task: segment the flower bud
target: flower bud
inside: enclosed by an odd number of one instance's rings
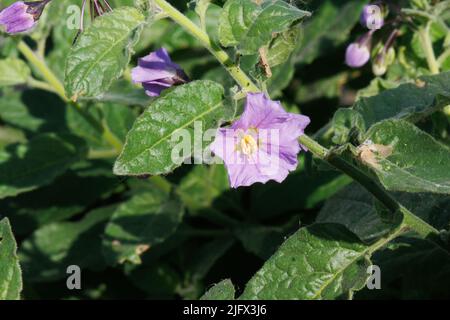
[[[386,73],[389,66],[390,65],[394,62],[395,58],[395,51],[392,47],[387,50],[387,53],[384,49],[377,55],[373,61],[372,68],[373,73],[377,76],[381,76],[385,74]]]
[[[138,67],[133,68],[131,76],[134,83],[142,83],[146,93],[149,96],[159,96],[162,91],[172,86],[182,84],[187,82],[188,78],[180,66],[172,62],[167,51],[163,48],[162,48],[138,60]]]
[[[356,68],[362,67],[364,65],[369,61],[370,57],[370,52],[369,47],[365,45],[361,45],[360,43],[352,43],[347,47],[346,54],[346,63],[349,67]]]
[[[0,25],[4,26],[7,33],[14,34],[24,32],[29,30],[34,27],[35,23],[40,17],[46,5],[50,0],[42,0],[44,1],[30,2],[25,2],[19,1],[14,3],[8,7],[0,11]]]
[[[369,5],[371,4],[364,6],[360,19],[361,24],[371,30],[376,30],[381,29],[384,24],[384,18],[380,6],[376,5]]]

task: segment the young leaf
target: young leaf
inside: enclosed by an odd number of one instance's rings
[[[69,134],[42,134],[26,143],[11,145],[0,151],[0,199],[35,189],[49,183],[67,170],[69,166],[82,159],[86,155],[87,151],[85,144],[81,139]]]
[[[369,262],[366,256],[370,248],[362,243],[355,235],[342,226],[335,224],[316,224],[302,228],[284,242],[278,250],[253,277],[248,283],[240,299],[341,299],[350,298],[353,292],[363,287],[368,276],[366,272]]]
[[[83,32],[70,52],[67,60],[65,74],[65,83],[66,93],[73,101],[82,96],[87,97],[95,97],[100,95],[108,89],[113,81],[119,77],[129,62],[131,54],[132,47],[139,36],[139,28],[144,22],[145,18],[137,9],[130,7],[122,7],[116,9],[112,12],[101,16],[95,19],[93,23]]]
[[[127,261],[137,264],[141,263],[140,255],[155,245],[162,242],[175,232],[182,219],[184,213],[181,202],[177,199],[157,189],[153,189],[150,191],[143,192],[134,196],[128,201],[123,203],[114,213],[105,230],[103,245],[103,252],[106,259],[109,264],[123,263]]]
[[[403,84],[394,89],[384,91],[376,96],[360,99],[353,108],[361,114],[367,128],[378,122],[388,119],[404,119],[409,121],[416,122],[436,111],[450,104],[450,71],[442,74],[421,77],[414,83]]]
[[[226,47],[237,46],[241,54],[246,55],[256,54],[261,47],[269,44],[274,34],[284,32],[290,29],[291,26],[305,17],[310,15],[310,13],[299,9],[282,0],[263,0],[258,2],[245,0],[228,0],[223,9],[219,24],[219,36],[221,44]]]
[[[180,144],[180,137],[176,134],[180,134],[182,138],[187,137],[189,141],[184,141],[188,146],[187,154],[182,154],[186,157],[190,157],[193,152],[193,144],[194,135],[198,139],[199,132],[194,133],[194,129],[204,133],[208,129],[214,129],[218,127],[220,120],[224,118],[224,108],[222,104],[223,87],[211,81],[195,81],[185,85],[179,86],[154,101],[136,121],[128,134],[124,148],[114,166],[114,173],[118,175],[156,175],[169,173],[181,164],[172,158],[172,151],[175,146]]]
[[[376,174],[382,183],[388,190],[414,192],[430,192],[446,194],[450,194],[450,149],[446,146],[408,122],[401,120],[386,120],[375,125],[367,132],[366,139],[371,140],[373,144],[386,147],[392,149],[391,154],[384,157],[378,154],[376,150],[373,152],[374,156],[373,161],[362,159]]]
[[[226,279],[216,284],[205,293],[200,299],[201,300],[234,300],[235,298],[235,290],[231,280],[227,279]]]
[[[17,85],[19,84],[23,84],[27,82],[30,76],[30,70],[26,63],[22,60],[14,58],[9,58],[5,59],[0,59],[0,87]]]
[[[351,109],[339,109],[334,116],[333,123],[335,134],[333,140],[337,143],[343,143],[349,139],[349,133],[353,131],[358,134],[358,138],[362,136],[371,126],[381,121],[391,119],[403,119],[415,123],[428,116],[434,112],[450,104],[450,72],[445,72],[437,75],[423,76],[414,83],[408,83],[400,85],[396,88],[383,91],[378,95],[367,97],[361,97]]]
[[[20,293],[22,290],[22,276],[18,257],[16,253],[17,247],[8,219],[6,218],[0,220],[0,300],[16,300],[20,299]]]

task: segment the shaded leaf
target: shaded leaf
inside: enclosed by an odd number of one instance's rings
[[[103,252],[108,263],[112,265],[129,261],[135,264],[141,263],[140,255],[155,245],[161,243],[174,233],[181,221],[183,216],[183,210],[181,202],[177,199],[157,189],[153,189],[133,196],[130,200],[121,204],[114,213],[105,230],[103,245]]]
[[[22,276],[18,257],[16,253],[17,247],[8,219],[6,218],[0,220],[0,300],[16,300],[20,299],[20,294],[22,290]]]
[[[308,64],[318,57],[328,53],[334,48],[346,41],[350,32],[359,19],[362,8],[367,2],[359,0],[329,0],[325,1],[313,1],[314,13],[311,19],[307,20],[303,28],[303,36],[294,55],[294,62]]]
[[[5,59],[0,59],[0,87],[17,85],[19,84],[23,84],[27,82],[30,76],[31,71],[30,70],[26,63],[22,60],[14,58],[9,58]]]
[[[60,279],[66,277],[66,270],[69,265],[76,265],[83,269],[86,268],[93,270],[101,270],[106,266],[101,253],[101,233],[108,219],[114,211],[115,205],[94,210],[88,213],[82,220],[75,222],[60,222],[50,224],[38,229],[27,239],[23,242],[19,252],[20,259],[23,265],[24,278],[28,281],[33,282],[45,282]]]
[[[67,134],[42,134],[26,143],[11,145],[0,151],[0,198],[16,195],[20,193],[32,190],[36,188],[47,184],[66,171],[70,165],[80,160],[85,156],[87,151],[84,142],[75,136]]]

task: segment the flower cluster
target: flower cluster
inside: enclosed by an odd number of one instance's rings
[[[230,186],[234,188],[241,186],[248,186],[258,182],[265,183],[271,179],[281,183],[290,172],[297,168],[297,156],[302,148],[298,141],[299,137],[304,134],[304,130],[310,122],[309,118],[305,116],[286,112],[278,101],[269,100],[263,93],[248,93],[245,109],[241,117],[228,128],[222,128],[218,130],[216,137],[210,148],[213,153],[224,161],[228,171]],[[132,71],[132,79],[136,84],[141,82],[148,96],[159,96],[164,89],[187,82],[188,78],[180,66],[172,62],[166,50],[162,48],[140,59],[137,66]]]
[[[365,28],[369,29],[369,31],[347,47],[345,60],[347,65],[352,68],[359,68],[367,64],[371,57],[372,45],[372,40],[374,33],[385,25],[383,9],[381,2],[374,4],[365,5],[360,16],[360,22]],[[398,30],[396,28],[390,35],[388,39],[384,45],[375,47],[375,51],[372,68],[375,75],[380,76],[384,74],[387,70],[388,65],[391,64],[395,56],[395,52],[392,47],[394,41],[398,34]]]

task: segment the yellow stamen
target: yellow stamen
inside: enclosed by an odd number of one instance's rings
[[[240,142],[240,151],[245,154],[248,155],[250,155],[254,153],[258,148],[258,146],[256,140],[251,135],[247,134],[245,134],[242,138]]]

